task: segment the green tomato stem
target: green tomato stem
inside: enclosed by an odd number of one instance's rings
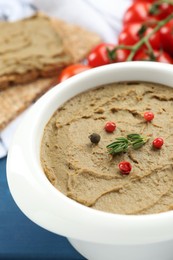
[[[150,57],[153,57],[151,58],[155,59],[154,52],[152,47],[149,41],[146,42],[146,46],[147,46]]]
[[[151,36],[155,33],[160,30],[160,28],[164,26],[166,24],[172,19],[173,19],[173,13],[171,14],[163,20],[159,21],[156,26],[149,34],[144,37],[134,45],[132,46],[131,51],[127,59],[127,61],[132,61],[136,53],[141,47],[144,44],[148,46],[149,40]],[[152,50],[153,56],[154,54]]]

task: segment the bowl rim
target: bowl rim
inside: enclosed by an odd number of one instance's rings
[[[23,121],[16,132],[9,150],[7,160],[7,180],[12,195],[16,203],[23,213],[35,223],[48,230],[55,233],[72,238],[94,242],[113,244],[137,244],[152,243],[172,239],[173,237],[173,211],[156,214],[146,215],[123,215],[104,212],[89,208],[78,203],[67,197],[56,189],[48,180],[42,170],[39,155],[40,145],[44,127],[55,110],[66,101],[77,94],[91,88],[113,82],[128,81],[145,81],[162,84],[173,87],[173,66],[168,64],[164,64],[153,62],[127,62],[103,66],[86,71],[59,84],[50,90],[37,101],[27,113]]]

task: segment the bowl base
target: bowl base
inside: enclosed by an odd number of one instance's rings
[[[150,244],[140,245],[111,245],[92,243],[68,238],[69,241],[76,250],[87,259],[90,260],[124,260],[144,260],[148,259],[167,260],[172,260],[173,258],[173,240],[169,241]]]

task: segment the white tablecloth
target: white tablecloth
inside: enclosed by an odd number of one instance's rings
[[[132,0],[65,0],[0,0],[0,19],[12,21],[32,15],[36,10],[41,10],[52,16],[62,19],[71,23],[79,25],[89,30],[98,33],[102,37],[103,41],[114,43],[116,43],[117,37],[121,29],[121,22],[123,14],[130,4]],[[0,158],[4,157],[7,153],[11,140],[16,129],[19,124],[27,111],[26,111],[18,117],[5,128],[0,134]]]

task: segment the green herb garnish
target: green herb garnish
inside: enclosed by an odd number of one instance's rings
[[[108,153],[114,155],[123,152],[127,152],[128,148],[131,147],[134,149],[138,149],[142,147],[148,140],[150,138],[137,134],[130,134],[126,136],[128,137],[127,138],[123,137],[116,138],[115,141],[110,144],[106,146],[108,150]]]

